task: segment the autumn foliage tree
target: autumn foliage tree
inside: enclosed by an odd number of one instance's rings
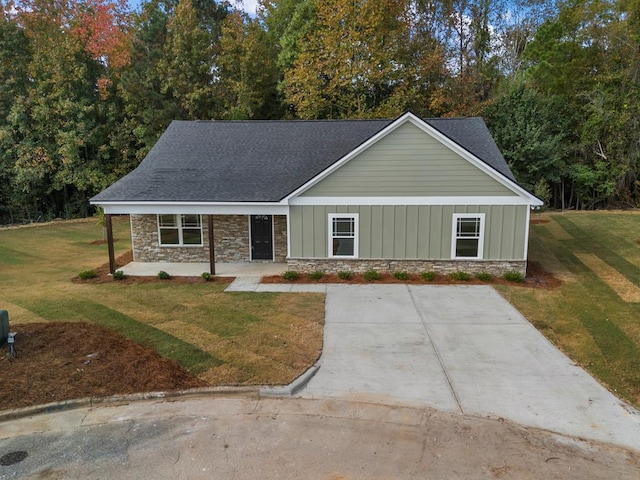
[[[422,117],[483,115],[519,180],[527,187],[551,191],[553,206],[579,208],[640,204],[640,5],[637,0],[438,0],[260,0],[257,15],[248,15],[222,0],[143,0],[134,12],[123,0],[4,0],[0,10],[0,223],[88,215],[88,198],[138,165],[173,119],[393,118],[409,110]]]
[[[315,27],[299,46],[299,53],[292,67],[284,73],[284,90],[287,101],[291,103],[301,118],[347,118],[397,115],[401,106],[393,98],[394,90],[401,85],[403,74],[403,60],[407,58],[403,51],[407,37],[408,25],[405,17],[407,4],[404,0],[327,0],[316,4]]]

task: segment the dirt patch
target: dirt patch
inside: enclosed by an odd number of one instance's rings
[[[362,274],[355,274],[348,280],[341,279],[335,274],[326,274],[318,280],[314,280],[305,275],[301,275],[296,281],[289,281],[278,275],[268,276],[263,277],[262,283],[278,284],[281,283],[325,284],[329,283],[348,284],[368,284],[372,283],[389,284],[412,284],[435,285],[485,285],[489,284],[502,285],[521,286],[537,288],[556,288],[563,283],[551,273],[547,271],[537,262],[528,262],[527,275],[523,283],[511,282],[499,277],[494,277],[489,281],[485,281],[472,277],[468,280],[456,280],[447,275],[437,275],[433,280],[429,281],[424,280],[420,275],[410,274],[407,279],[401,280],[394,277],[393,274],[387,273],[380,274],[380,279],[375,281],[367,281]]]
[[[531,219],[530,222],[530,224],[545,224],[550,222],[550,220],[546,219]]]
[[[115,332],[90,323],[63,322],[21,324],[16,326],[16,359],[9,358],[6,344],[0,348],[0,383],[3,387],[0,396],[0,410],[23,407],[80,398],[152,391],[167,391],[207,386],[206,382],[190,374],[175,361],[164,358],[152,350],[145,348]]]

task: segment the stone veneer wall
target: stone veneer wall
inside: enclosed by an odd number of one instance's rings
[[[202,215],[203,239],[203,246],[175,246],[167,247],[159,245],[157,221],[157,215],[137,215],[131,214],[131,228],[134,260],[141,262],[209,262],[209,242],[207,228],[207,215]],[[213,215],[214,231],[214,242],[216,262],[250,262],[249,218],[247,215]],[[286,261],[287,247],[287,235],[286,216],[274,216],[275,261],[282,262]]]
[[[213,215],[215,257],[216,262],[250,262],[249,218],[248,215]],[[205,223],[205,236],[207,236],[206,225],[206,216],[202,216]]]
[[[194,262],[208,262],[208,239],[206,233],[206,218],[203,217],[203,227],[204,231],[203,240],[204,246],[174,247],[161,247],[159,244],[157,220],[157,215],[141,215],[131,214],[131,230],[133,250],[133,260],[139,262],[181,262],[185,263]]]
[[[287,219],[286,215],[274,215],[273,218],[274,248],[274,261],[280,263],[286,262],[287,252]]]
[[[457,271],[462,271],[472,274],[488,272],[499,277],[509,271],[516,271],[526,275],[526,261],[504,261],[482,260],[469,261],[451,260],[394,260],[372,259],[315,259],[289,258],[287,261],[288,269],[304,273],[308,273],[319,270],[329,273],[336,273],[340,271],[351,271],[355,273],[362,273],[368,270],[375,270],[382,273],[400,271],[405,271],[411,273],[418,273],[426,271],[432,271],[443,274],[447,274]]]

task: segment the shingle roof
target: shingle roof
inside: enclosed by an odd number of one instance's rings
[[[136,169],[91,199],[93,203],[112,202],[277,202],[304,184],[393,122],[393,120],[349,120],[293,121],[173,121],[146,157]],[[458,119],[425,119],[427,123],[469,151],[509,179],[516,181],[481,118],[462,118]]]

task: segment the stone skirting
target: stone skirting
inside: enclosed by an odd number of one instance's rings
[[[209,243],[206,214],[202,216],[203,246],[160,246],[158,236],[157,215],[139,215],[131,214],[131,229],[134,261],[143,262],[175,262],[188,263],[209,261]],[[248,215],[213,215],[215,262],[250,262],[250,256],[249,219]],[[286,216],[278,215],[274,217],[274,246],[276,262],[284,262],[287,254],[287,233]]]
[[[340,271],[351,271],[355,273],[362,273],[368,270],[375,270],[381,273],[404,271],[411,273],[418,273],[428,271],[432,271],[442,274],[447,274],[458,271],[463,271],[471,274],[484,273],[500,276],[509,271],[516,271],[526,275],[526,261],[513,261],[481,260],[470,261],[452,260],[421,260],[411,259],[407,260],[397,259],[390,260],[376,259],[313,259],[289,258],[287,261],[288,269],[297,271],[301,273],[309,273],[319,270],[329,273],[336,273]]]

